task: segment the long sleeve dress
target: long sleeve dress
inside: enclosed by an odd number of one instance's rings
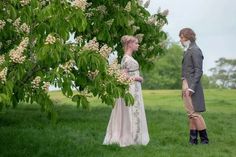
[[[129,84],[129,92],[133,95],[134,99],[134,103],[133,106],[126,106],[123,98],[116,99],[116,103],[112,111],[108,125],[105,137],[103,144],[106,145],[113,144],[117,144],[122,147],[128,146],[131,145],[147,145],[149,141],[149,137],[146,118],[144,107],[143,97],[142,94],[141,83],[137,81],[135,81]],[[121,65],[122,69],[126,69],[128,71],[128,75],[131,77],[139,76],[139,64],[133,57],[126,55],[122,58]]]

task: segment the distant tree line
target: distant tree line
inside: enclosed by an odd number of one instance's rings
[[[161,56],[155,61],[153,66],[151,70],[143,72],[144,80],[145,80],[143,84],[143,89],[180,89],[181,87],[181,65],[183,53],[183,49],[178,44],[174,43],[169,46],[169,47],[166,51],[165,55]],[[216,61],[215,60],[216,66],[210,69],[211,74],[209,76],[205,74],[204,73],[201,80],[205,89],[218,88],[225,88],[236,89],[236,59],[231,59],[221,58]]]

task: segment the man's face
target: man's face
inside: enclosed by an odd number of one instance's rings
[[[180,41],[183,46],[185,45],[183,43],[188,40],[187,38],[182,35],[184,34],[181,34],[180,37]]]

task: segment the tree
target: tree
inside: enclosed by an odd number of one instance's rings
[[[167,50],[167,51],[164,56],[159,56],[159,59],[157,59],[153,66],[153,69],[148,72],[144,72],[144,79],[143,88],[150,89],[179,89],[181,86],[181,68],[182,54],[183,50],[180,46],[176,44],[172,44]]]
[[[221,58],[216,61],[215,60],[216,66],[216,67],[210,69],[210,70],[212,73],[210,81],[215,84],[216,84],[221,88],[230,88],[235,89],[236,87],[236,59],[231,59]]]
[[[112,105],[117,97],[124,97],[127,104],[132,104],[133,99],[127,90],[129,81],[119,70],[119,66],[116,61],[111,65],[108,64],[107,58],[110,52],[117,51],[119,61],[123,54],[120,39],[124,34],[136,35],[139,39],[141,43],[140,50],[135,56],[140,63],[142,68],[149,68],[152,64],[152,59],[164,52],[163,42],[166,38],[166,33],[162,31],[162,28],[167,22],[166,18],[168,11],[159,12],[154,15],[150,15],[140,2],[133,0],[73,0],[10,0],[6,1],[0,1],[0,81],[0,108],[12,106],[15,108],[20,101],[32,102],[36,102],[41,105],[42,109],[55,117],[54,106],[47,92],[48,86],[52,84],[61,89],[64,95],[77,102],[78,106],[88,107],[87,95],[91,94],[100,98],[107,104]],[[76,43],[67,42],[70,32],[75,32],[75,37]],[[76,88],[77,92],[73,92],[72,88]]]

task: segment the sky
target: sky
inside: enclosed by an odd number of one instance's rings
[[[148,11],[152,14],[156,13],[159,7],[163,10],[167,9],[169,10],[168,21],[168,25],[163,28],[169,35],[172,41],[178,42],[179,40],[178,34],[180,29],[186,27],[190,27],[195,31],[198,45],[201,49],[203,53],[204,57],[203,68],[204,73],[210,74],[209,69],[215,67],[215,61],[222,57],[229,59],[236,59],[236,4],[236,0],[151,0]]]

